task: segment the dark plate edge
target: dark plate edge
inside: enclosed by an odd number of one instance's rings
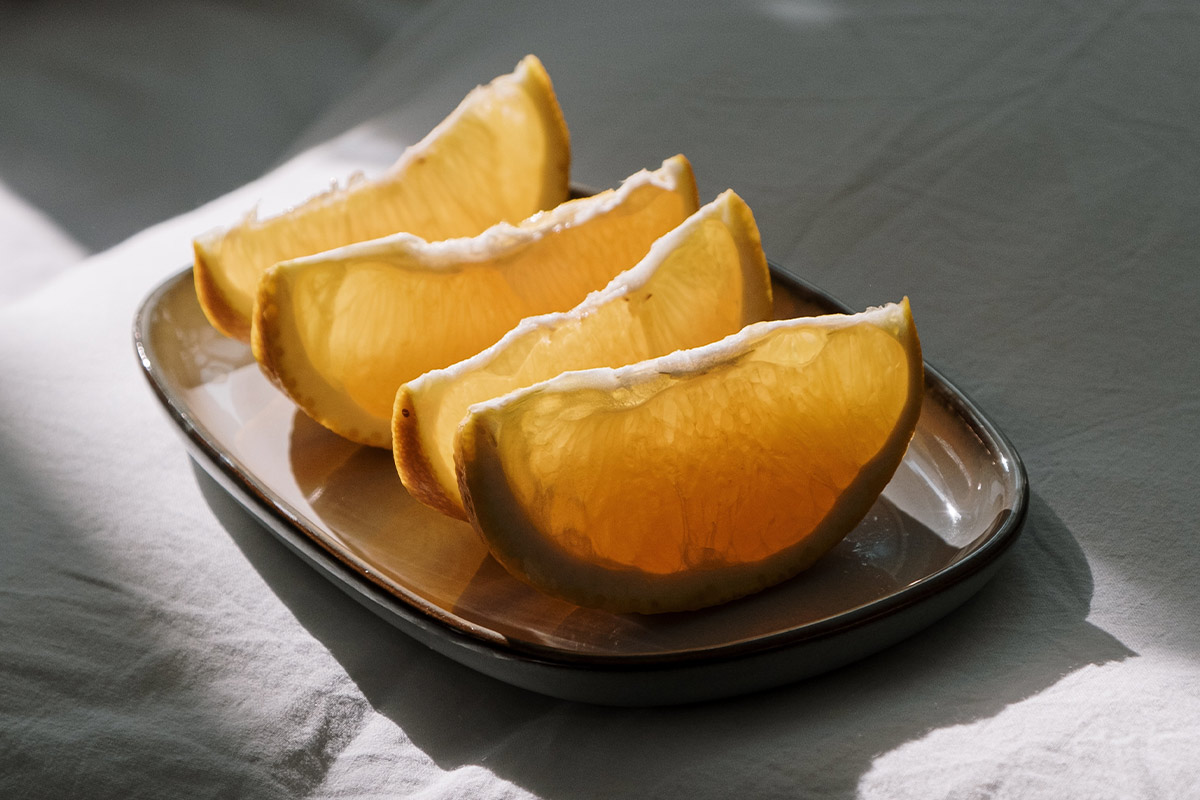
[[[223,453],[202,425],[192,418],[184,404],[159,381],[145,342],[149,314],[158,298],[192,269],[187,267],[160,282],[139,305],[133,325],[133,343],[144,377],[187,443],[190,455],[226,490],[293,551],[374,612],[432,648],[452,657],[455,647],[489,659],[514,660],[547,667],[625,674],[721,664],[838,636],[878,622],[924,602],[988,570],[1006,553],[1022,531],[1028,506],[1029,487],[1025,467],[1013,445],[975,403],[926,362],[926,392],[932,391],[970,428],[989,451],[1010,461],[1015,487],[1013,508],[998,517],[982,536],[983,543],[956,562],[889,597],[819,622],[756,639],[700,650],[663,655],[613,656],[578,656],[531,643],[514,642],[484,628],[463,621],[416,596],[398,595],[369,570],[352,563],[306,528],[303,517],[270,493]],[[849,312],[850,308],[817,287],[771,263],[772,278],[791,285],[812,302],[833,312]],[[454,647],[440,646],[446,636]]]

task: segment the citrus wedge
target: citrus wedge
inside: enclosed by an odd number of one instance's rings
[[[659,237],[670,231],[695,211],[698,201],[692,168],[683,156],[675,156],[653,172],[643,170],[626,180],[618,189],[567,202],[516,225],[501,222],[476,237],[427,242],[406,232],[271,266],[260,281],[253,319],[252,348],[266,374],[314,419],[345,438],[377,447],[392,447],[391,423],[397,387],[421,373],[459,361],[489,346],[525,316],[570,308],[623,270],[637,263]]]
[[[547,72],[535,56],[526,56],[513,72],[469,93],[456,110],[402,156],[386,173],[374,180],[352,180],[347,186],[319,195],[280,215],[261,219],[253,212],[235,225],[207,233],[194,240],[194,281],[201,306],[212,325],[227,335],[249,341],[255,289],[263,272],[275,263],[402,231],[430,240],[474,236],[499,221],[517,222],[540,210],[552,208],[567,198],[570,150],[568,133]]]
[[[899,465],[916,426],[923,392],[923,371],[918,337],[907,300],[862,313],[757,323],[717,343],[620,368],[572,372],[472,407],[457,435],[457,473],[471,519],[496,559],[512,574],[545,591],[575,603],[620,612],[662,612],[705,607],[754,592],[801,572],[842,539],[867,513]]]
[[[751,209],[733,192],[728,190],[654,244],[643,260],[570,311],[525,319],[494,345],[472,357],[444,369],[431,371],[402,386],[397,394],[393,422],[393,448],[402,481],[416,499],[455,517],[467,519],[454,469],[454,433],[471,405],[553,377],[565,371],[622,365],[715,341],[771,314],[770,277]]]

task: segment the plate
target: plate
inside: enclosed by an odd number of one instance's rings
[[[575,606],[544,595],[509,576],[492,558],[469,525],[443,516],[411,499],[397,477],[390,452],[349,443],[312,422],[262,376],[246,345],[219,335],[207,322],[196,300],[190,267],[163,282],[145,299],[135,319],[134,344],[143,372],[198,463],[270,531],[327,578],[405,633],[462,664],[503,681],[551,696],[584,702],[631,706],[676,704],[731,696],[796,681],[867,656],[927,626],[965,601],[989,579],[1022,528],[1028,502],[1027,477],[1012,445],[972,402],[928,365],[923,409],[912,443],[897,473],[864,521],[812,569],[785,583],[742,600],[700,611],[649,616],[619,615]],[[772,266],[778,318],[846,310],[828,294]]]

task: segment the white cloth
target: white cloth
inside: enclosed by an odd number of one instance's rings
[[[79,263],[88,252],[44,214],[24,201],[0,182],[0,251],[9,262],[9,268],[0,269],[0,305],[30,293],[58,274]]]
[[[0,797],[544,797],[1183,798],[1200,796],[1200,548],[1196,547],[1200,437],[1200,266],[1200,106],[1200,20],[1192,4],[813,2],[631,4],[432,4],[374,61],[369,76],[312,127],[304,154],[254,184],[144,232],[0,306]],[[555,81],[574,140],[576,180],[602,187],[678,151],[693,160],[704,200],[731,186],[755,209],[769,256],[857,307],[910,295],[927,358],[975,398],[1012,439],[1027,464],[1034,494],[1025,534],[991,584],[952,616],[883,653],[824,676],[754,696],[678,709],[612,710],[554,701],[486,679],[409,641],[319,577],[274,540],[190,463],[134,363],[129,327],[139,299],[188,260],[190,236],[237,215],[260,195],[301,196],[354,167],[376,168],[450,109],[470,86],[510,69],[525,52],[539,53]],[[337,134],[386,110],[383,120]]]

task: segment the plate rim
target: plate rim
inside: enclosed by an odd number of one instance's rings
[[[398,586],[399,593],[374,575],[367,563],[359,563],[325,541],[309,520],[259,481],[252,472],[222,449],[204,425],[166,385],[152,356],[148,332],[150,316],[166,293],[185,280],[192,284],[190,264],[158,282],[138,305],[133,322],[133,345],[144,378],[187,445],[190,454],[218,484],[297,555],[388,622],[432,646],[427,637],[447,637],[452,645],[484,656],[560,668],[622,673],[718,665],[825,640],[881,622],[990,571],[1019,538],[1029,508],[1029,483],[1025,466],[1012,442],[967,394],[925,361],[925,390],[969,428],[990,454],[1007,459],[1014,484],[1012,508],[998,515],[978,538],[978,544],[959,559],[892,594],[823,619],[757,637],[686,650],[625,655],[576,653],[534,642],[515,640],[462,618]],[[850,307],[815,285],[768,260],[772,280],[784,283],[815,305],[827,307],[831,313],[852,313]]]

